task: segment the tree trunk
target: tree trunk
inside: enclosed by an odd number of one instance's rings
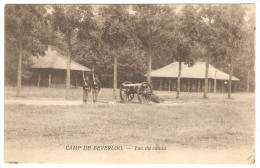
[[[188,79],[188,89],[187,89],[189,93],[190,91],[190,79]]]
[[[40,86],[41,78],[41,73],[39,71],[38,78],[38,82],[37,86],[39,87]]]
[[[160,79],[160,92],[162,89],[162,79]]]
[[[71,43],[71,30],[68,30],[67,33],[67,42],[68,48],[67,61],[66,76],[66,92],[65,99],[68,99],[69,90],[70,84],[70,72],[71,56],[71,52],[72,48]]]
[[[48,87],[50,88],[51,87],[51,83],[52,77],[51,68],[49,74],[49,78]]]
[[[216,70],[215,72],[214,85],[214,93],[218,92],[217,91],[217,87],[216,74]]]
[[[18,64],[17,79],[17,95],[15,96],[20,96],[21,87],[22,79],[22,49],[23,51],[22,46],[22,42],[20,39],[19,44],[19,60]]]
[[[231,64],[229,64],[229,77],[228,90],[228,99],[231,99],[231,94],[232,80],[232,73],[233,69]]]
[[[223,84],[223,80],[222,80],[221,93],[225,92],[224,91]]]
[[[249,93],[250,89],[250,70],[248,70],[247,75],[247,93]]]
[[[179,61],[179,69],[178,73],[177,86],[177,92],[176,99],[179,99],[180,89],[180,83],[181,69],[181,63],[183,62]]]
[[[151,83],[151,66],[152,62],[151,58],[152,60],[151,55],[149,52],[148,59],[149,57],[148,67],[147,80],[148,83]]]
[[[200,78],[197,85],[198,92],[200,92]]]
[[[116,95],[117,85],[117,58],[118,57],[114,56],[114,74],[113,89],[113,98],[116,99]]]
[[[77,79],[77,75],[76,73],[75,82],[75,89],[77,87],[77,83],[78,83]]]
[[[208,78],[209,64],[209,56],[208,54],[206,60],[206,64],[205,79],[204,92],[203,97],[204,99],[208,98],[207,94],[208,90]]]
[[[210,57],[208,53],[206,56],[206,65],[205,76],[205,80],[204,91],[203,98],[206,99],[209,97],[207,95],[208,91],[208,77],[209,65]],[[209,18],[209,24],[211,30],[211,21],[212,19],[210,15]]]
[[[171,79],[169,79],[168,91],[172,90],[171,89]]]

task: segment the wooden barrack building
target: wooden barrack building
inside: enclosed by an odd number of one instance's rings
[[[186,92],[200,92],[204,91],[205,75],[206,63],[204,62],[197,62],[191,67],[183,63],[182,64],[181,70],[182,68],[181,75],[181,88],[180,86],[181,91]],[[171,63],[171,64],[151,72],[151,76],[153,88],[156,90],[163,90],[176,91],[177,89],[177,83],[179,64],[177,63]],[[208,79],[208,91],[211,92],[227,92],[228,86],[228,84],[229,74],[226,73],[218,69],[211,65],[209,65]],[[236,85],[238,81],[239,83],[239,79],[233,76],[232,77],[232,91],[233,93],[236,89]]]
[[[41,86],[52,87],[58,87],[64,85],[65,87],[66,79],[66,78],[67,57],[66,57],[62,55],[54,49],[49,48],[46,52],[45,56],[34,57],[32,58],[33,64],[30,70],[34,73],[33,74],[30,80],[31,85]],[[76,62],[71,60],[71,66],[70,64],[71,74],[71,84],[77,86],[77,84],[82,82],[83,76],[82,77],[83,72],[86,73],[90,73],[93,71],[88,68]]]

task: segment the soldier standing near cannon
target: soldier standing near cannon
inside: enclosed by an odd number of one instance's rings
[[[86,76],[86,78],[83,72],[83,103],[86,104],[88,99],[88,95],[91,91],[91,83],[89,79],[89,76]]]

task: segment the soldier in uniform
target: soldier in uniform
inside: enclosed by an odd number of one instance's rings
[[[83,78],[83,103],[86,104],[88,99],[88,95],[91,91],[91,83],[89,79],[89,76],[87,76]]]
[[[98,76],[95,76],[93,80],[92,86],[93,92],[92,90],[93,94],[93,103],[96,103],[97,102],[98,92],[99,92],[101,88],[101,84],[98,78]]]

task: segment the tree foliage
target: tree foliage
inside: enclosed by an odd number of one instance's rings
[[[28,59],[30,55],[36,56],[45,54],[45,49],[49,39],[48,32],[46,15],[46,11],[43,5],[6,5],[5,8],[6,15],[5,16],[5,55],[7,58],[5,63],[7,64],[5,69],[6,75],[6,82],[13,81],[15,76],[17,77],[17,96],[19,96],[22,82],[22,77],[27,78],[29,73],[26,71],[27,67],[23,68],[24,62],[28,63]],[[17,70],[17,74],[12,74],[13,70]],[[13,64],[16,63],[15,65],[9,67],[9,63]]]
[[[159,35],[163,24],[165,23],[164,20],[167,19],[167,15],[168,13],[172,13],[173,15],[173,8],[161,5],[150,5],[144,4],[146,5],[135,5],[134,4],[133,9],[135,12],[134,16],[135,20],[134,28],[136,36],[140,41],[141,43],[142,48],[145,52],[146,56],[148,60],[147,73],[147,82],[150,83],[151,81],[151,73],[153,61],[152,60],[161,55],[162,47],[159,42],[160,40],[160,35]]]
[[[62,54],[68,56],[68,63],[72,59],[90,68],[95,67],[95,71],[101,78],[103,86],[111,87],[114,83],[114,89],[125,80],[136,82],[142,82],[146,73],[148,78],[152,69],[156,69],[166,65],[174,61],[187,64],[191,66],[198,60],[205,61],[214,65],[223,71],[232,73],[241,79],[241,89],[246,89],[247,78],[248,74],[253,76],[254,68],[254,38],[255,34],[254,23],[254,14],[249,15],[245,13],[250,9],[244,9],[243,5],[224,5],[218,4],[210,5],[206,4],[196,5],[184,5],[180,6],[172,5],[153,5],[144,4],[140,5],[6,5],[5,10],[5,68],[6,82],[13,82],[19,69],[17,65],[21,63],[21,71],[24,79],[30,77],[29,67],[31,66],[30,55],[38,56],[43,55],[47,45],[55,46]],[[68,65],[67,76],[69,80],[69,67]],[[232,72],[228,65],[228,64],[232,65]],[[250,76],[252,84],[254,78]],[[247,21],[245,15],[249,18]]]
[[[72,41],[74,34],[78,34],[79,30],[81,30],[87,27],[90,22],[92,14],[92,10],[91,12],[92,7],[89,5],[55,5],[53,9],[54,11],[52,15],[52,23],[54,30],[60,32],[64,35],[67,46],[67,61],[66,82],[66,93],[65,98],[68,98],[68,93],[70,85],[70,65],[71,61],[72,45]],[[83,37],[82,33],[78,35],[83,38]]]
[[[113,85],[113,93],[114,99],[116,99],[117,79],[117,67],[118,65],[117,60],[121,54],[122,53],[121,51],[127,46],[125,46],[131,38],[133,34],[133,31],[131,23],[130,15],[128,11],[128,7],[125,5],[105,5],[100,9],[100,13],[101,15],[104,19],[103,28],[103,32],[101,38],[105,44],[106,45],[107,45],[110,51],[111,51],[114,58],[114,73],[113,80],[114,78]]]

